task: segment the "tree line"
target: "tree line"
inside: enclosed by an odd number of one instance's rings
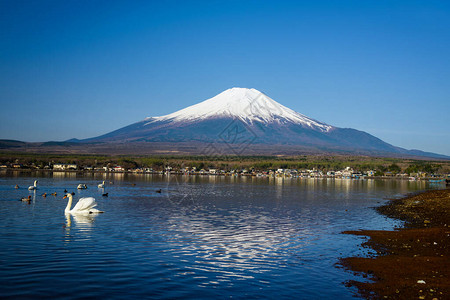
[[[373,170],[380,173],[390,172],[394,174],[403,173],[407,174],[420,172],[431,173],[450,173],[450,161],[430,161],[390,158],[347,156],[304,156],[282,157],[260,156],[236,156],[220,157],[198,156],[110,156],[106,155],[44,154],[16,153],[0,153],[0,164],[6,165],[16,163],[26,166],[41,168],[57,163],[76,164],[81,168],[86,167],[111,167],[119,165],[126,169],[149,168],[156,170],[162,170],[169,166],[175,169],[187,168],[208,169],[236,170],[240,169],[257,170],[261,171],[279,169],[315,169],[323,171],[340,170],[349,167],[359,171],[366,171]]]

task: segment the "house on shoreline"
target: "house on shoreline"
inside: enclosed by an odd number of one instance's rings
[[[71,164],[55,163],[57,164],[53,164],[53,170],[60,171],[73,170],[77,170],[78,168],[79,167],[75,164]]]

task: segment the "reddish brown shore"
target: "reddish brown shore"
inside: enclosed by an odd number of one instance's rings
[[[404,228],[393,231],[362,230],[358,231],[347,231],[343,233],[365,236],[369,240],[362,245],[376,250],[377,254],[373,257],[351,257],[342,259],[341,264],[347,268],[370,279],[369,282],[349,281],[348,285],[356,287],[362,296],[369,299],[450,299],[450,189],[429,191],[396,200],[391,200],[388,204],[378,208],[379,212],[390,217],[406,221]]]

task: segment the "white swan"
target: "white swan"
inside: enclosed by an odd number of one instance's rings
[[[37,185],[38,181],[36,179],[34,182],[34,185],[28,187],[28,190],[36,190],[37,189]]]
[[[94,208],[97,204],[95,200],[96,199],[92,197],[80,198],[75,206],[71,209],[73,199],[72,194],[69,193],[65,195],[63,199],[68,198],[69,198],[68,203],[65,209],[65,213],[78,213],[87,214],[98,213],[102,213],[104,212]]]
[[[77,189],[87,189],[87,185],[86,184],[82,184],[80,183],[77,187]]]
[[[98,188],[104,188],[105,186],[105,181],[104,181],[100,184],[98,184]]]

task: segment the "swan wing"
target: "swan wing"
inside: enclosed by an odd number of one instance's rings
[[[97,206],[97,204],[94,197],[84,197],[84,198],[80,198],[79,200],[72,210],[73,211],[87,211],[92,208],[96,206]]]

